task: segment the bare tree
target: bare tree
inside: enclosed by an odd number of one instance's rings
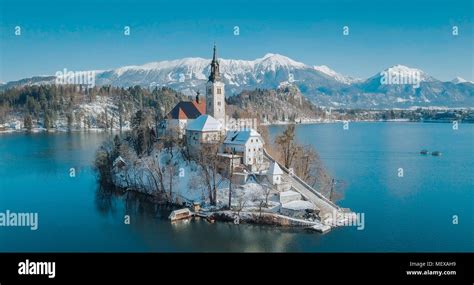
[[[272,189],[273,188],[268,185],[262,185],[264,195],[265,199],[264,206],[267,207],[268,207],[268,199],[270,194],[272,190]]]
[[[265,150],[273,157],[278,157],[279,155],[279,153],[275,150],[275,146],[270,138],[268,127],[265,125],[259,124],[257,128],[257,131],[261,136],[265,145]]]
[[[156,156],[151,158],[144,161],[144,166],[147,171],[149,175],[149,178],[154,187],[154,191],[156,194],[163,193],[164,193],[165,189],[164,182],[164,178],[163,171],[161,166],[159,154],[157,152]]]
[[[198,190],[202,190],[202,180],[196,175],[192,175],[188,182],[188,187],[191,189]],[[203,190],[201,197],[204,200],[206,197],[206,195],[204,195],[204,191]]]
[[[229,187],[228,204],[229,209],[231,209],[232,193],[232,186],[234,170],[234,151],[232,151],[231,157],[231,161],[230,168],[228,172]]]
[[[173,200],[173,190],[175,183],[176,185],[176,180],[174,179],[176,175],[177,168],[176,164],[172,161],[171,160],[167,162],[165,168],[166,179],[166,183],[165,183],[168,187],[168,191],[169,201],[172,202]]]
[[[263,208],[265,207],[265,203],[264,201],[260,201],[260,203],[258,205],[259,219],[263,218],[262,217]]]
[[[237,214],[240,218],[240,215],[241,211],[245,208],[246,202],[247,202],[244,196],[243,195],[241,196],[237,199],[237,205],[234,209],[237,213]]]
[[[310,185],[314,186],[319,178],[314,174],[319,174],[317,170],[323,170],[322,163],[319,158],[317,154],[311,146],[307,145],[299,148],[298,152],[295,156],[295,160],[293,166],[295,174],[298,176]],[[322,173],[320,174],[326,174],[326,172]]]
[[[217,199],[217,190],[219,174],[219,169],[222,169],[221,161],[218,156],[219,144],[215,143],[202,143],[201,146],[200,152],[197,157],[197,163],[199,166],[199,176],[203,185],[206,187],[208,193],[208,197],[211,205],[216,205]]]
[[[316,188],[326,197],[337,197],[339,193],[335,193],[333,188],[334,180],[328,172],[318,154],[313,147],[308,145],[304,146],[297,143],[295,137],[295,125],[289,125],[280,136],[276,137],[275,141],[283,162],[286,168],[293,168],[295,174],[303,180],[309,185]]]
[[[175,127],[170,127],[164,131],[163,135],[159,138],[162,142],[165,149],[173,156],[173,150],[178,147],[183,145],[183,139],[180,135],[180,130],[178,126],[173,126]]]
[[[300,151],[300,147],[295,141],[295,126],[296,125],[292,124],[287,126],[283,133],[275,138],[275,142],[281,154],[284,166],[287,168],[290,168],[296,155]]]

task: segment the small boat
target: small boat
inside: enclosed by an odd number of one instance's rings
[[[430,154],[432,154],[432,156],[441,156],[442,153],[439,151],[434,151]]]
[[[424,149],[420,151],[420,154],[425,155],[429,154],[428,153],[428,150]]]
[[[208,216],[206,219],[206,221],[210,223],[214,223],[215,221],[215,220],[212,216]]]
[[[181,209],[172,211],[170,215],[169,214],[169,219],[172,221],[176,221],[178,220],[191,218],[193,214],[192,213],[188,208],[185,208]]]

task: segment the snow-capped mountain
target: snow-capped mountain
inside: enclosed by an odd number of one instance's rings
[[[342,75],[326,66],[311,66],[279,54],[268,53],[264,56],[253,60],[219,59],[221,77],[226,85],[226,96],[232,96],[245,90],[264,89],[274,89],[284,86],[292,85],[297,86],[306,97],[317,105],[337,107],[360,108],[405,108],[418,106],[474,107],[474,85],[468,83],[462,84],[454,84],[450,82],[443,82],[434,78],[420,69],[397,65],[387,68],[365,80]],[[192,95],[199,91],[203,94],[210,70],[210,59],[192,57],[180,59],[148,63],[143,65],[128,66],[96,72],[95,85],[109,85],[123,87],[138,85],[143,87],[166,86],[188,95]],[[29,78],[1,85],[0,89],[23,85],[54,83],[55,76]]]
[[[276,88],[283,82],[293,82],[305,78],[311,85],[325,83],[330,84],[338,84],[337,81],[323,73],[318,71],[303,63],[295,61],[282,55],[269,53],[262,57],[254,60],[219,59],[221,76],[226,85],[227,95],[232,95],[245,89],[264,88]],[[186,58],[177,60],[154,62],[139,66],[128,66],[102,72],[96,75],[96,84],[102,85],[109,84],[115,86],[131,86],[135,85],[148,86],[167,86],[188,94],[193,94],[198,90],[203,90],[210,71],[209,64],[211,60],[202,58]]]
[[[397,107],[404,108],[412,106],[434,106],[457,107],[470,107],[474,106],[474,89],[470,87],[443,82],[431,76],[422,70],[401,65],[396,65],[383,70],[361,83],[355,84],[362,93],[356,94],[351,99],[361,101],[374,107]]]
[[[460,77],[457,77],[452,80],[450,81],[455,84],[465,83],[469,83],[474,84],[474,82],[470,81],[468,81]]]
[[[430,76],[420,69],[408,67],[403,65],[395,65],[385,69],[366,80],[363,84],[365,88],[374,89],[379,89],[382,85],[393,86],[400,86],[411,85],[417,88],[421,82],[434,82],[438,81],[438,80]]]
[[[335,79],[335,80],[345,84],[350,84],[360,82],[363,80],[361,79],[343,75],[333,70],[327,66],[325,65],[321,65],[319,66],[314,66],[314,69],[323,73]]]
[[[395,65],[385,69],[366,80],[362,80],[342,75],[326,66],[311,66],[291,59],[282,55],[269,53],[261,58],[249,60],[219,59],[221,76],[226,86],[226,93],[228,97],[246,90],[252,90],[256,88],[269,89],[275,89],[283,86],[296,85],[307,98],[317,105],[340,107],[382,108],[421,106],[449,106],[453,107],[474,106],[474,92],[472,86],[447,84],[436,79],[420,69],[399,65]],[[189,95],[194,94],[198,90],[203,91],[208,76],[210,59],[198,58],[186,58],[177,60],[151,63],[140,66],[130,66],[98,73],[96,83],[100,85],[109,84],[117,86],[129,86],[133,85],[152,86],[167,86]]]
[[[403,65],[398,64],[386,69],[380,73],[383,74],[387,74],[392,77],[399,77],[404,78],[412,76],[419,76],[421,82],[436,81],[438,80],[430,76],[420,69],[408,67]]]

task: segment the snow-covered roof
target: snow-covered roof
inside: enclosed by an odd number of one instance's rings
[[[242,156],[243,155],[236,154],[220,153],[216,154],[221,157],[228,158],[232,158],[236,159],[237,158],[241,158]]]
[[[259,133],[253,129],[244,129],[246,130],[232,131],[228,131],[226,135],[226,137],[224,141],[225,144],[244,144],[251,138],[257,138],[263,141]]]
[[[211,131],[220,131],[222,128],[222,124],[213,117],[209,115],[205,114],[207,115],[202,115],[187,125],[187,130],[194,131],[208,132]]]
[[[292,210],[300,210],[313,209],[311,210],[317,209],[315,205],[308,201],[299,200],[297,201],[293,201],[286,203],[282,204],[282,208],[284,208]]]
[[[270,167],[267,172],[268,175],[282,175],[283,173],[282,169],[280,167],[277,162],[272,162],[272,165],[271,163]]]
[[[294,191],[288,190],[289,191],[280,192],[280,197],[284,197],[296,195],[299,195],[299,193]]]

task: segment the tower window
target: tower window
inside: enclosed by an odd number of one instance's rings
[[[218,106],[221,106],[221,102],[219,100],[217,103]]]
[[[217,94],[220,95],[221,93],[221,88],[217,88]]]

